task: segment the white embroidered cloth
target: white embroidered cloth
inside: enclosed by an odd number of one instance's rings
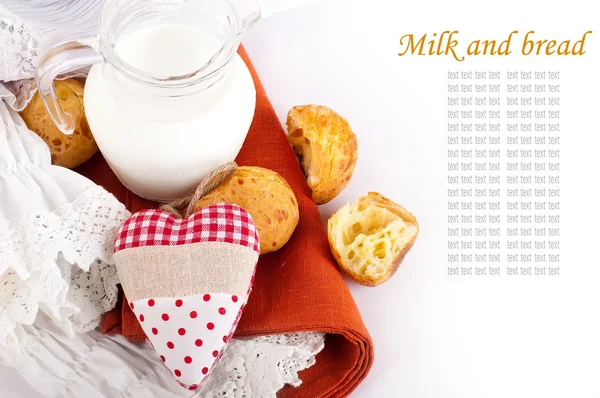
[[[67,169],[51,165],[48,147],[39,137],[29,130],[18,114],[0,102],[0,191],[1,195],[0,210],[0,345],[14,346],[16,341],[14,330],[17,324],[32,324],[39,312],[49,318],[71,336],[78,332],[85,332],[97,326],[102,313],[114,307],[117,299],[117,276],[112,263],[112,242],[117,229],[128,215],[127,209],[110,194],[87,179]]]
[[[49,152],[44,142],[27,128],[16,111],[23,109],[35,91],[32,79],[38,59],[51,46],[65,40],[88,38],[95,34],[97,20],[104,0],[0,0],[0,150],[0,364],[15,368],[43,395],[59,397],[167,397],[184,396],[221,397],[273,397],[286,383],[297,387],[301,382],[298,372],[314,364],[315,356],[324,346],[324,333],[303,333],[232,340],[219,364],[203,387],[194,394],[181,388],[157,359],[155,351],[146,344],[137,345],[127,342],[122,336],[106,336],[95,331],[101,315],[115,306],[118,279],[112,259],[114,232],[128,215],[123,205],[110,194],[87,179],[69,170],[51,165]],[[311,0],[262,0],[263,16],[305,3]]]

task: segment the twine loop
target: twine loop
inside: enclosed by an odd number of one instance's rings
[[[160,209],[175,215],[181,218],[187,218],[193,213],[195,203],[214,189],[219,185],[237,169],[237,164],[234,162],[229,162],[219,167],[204,177],[196,189],[190,194],[183,198],[175,200],[169,203],[161,204]],[[183,213],[179,210],[183,208]]]

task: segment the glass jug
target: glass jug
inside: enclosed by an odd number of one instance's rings
[[[205,175],[222,164],[234,160],[244,141],[254,114],[256,95],[253,80],[246,66],[237,53],[243,32],[260,19],[260,8],[254,0],[107,0],[100,18],[97,43],[69,42],[53,48],[42,58],[36,74],[38,89],[50,115],[60,130],[67,134],[74,132],[73,118],[61,109],[53,84],[55,77],[92,65],[84,88],[84,106],[88,122],[103,156],[122,183],[137,195],[156,201],[169,201],[183,196],[192,191]]]

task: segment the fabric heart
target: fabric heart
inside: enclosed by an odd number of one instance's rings
[[[121,227],[116,236],[114,257],[123,290],[143,329],[160,358],[182,386],[192,390],[196,389],[208,375],[219,358],[236,327],[252,287],[259,253],[259,239],[257,231],[248,212],[237,205],[221,203],[203,208],[188,218],[183,220],[161,210],[145,210],[132,215]]]

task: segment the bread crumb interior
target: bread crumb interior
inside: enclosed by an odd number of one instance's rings
[[[372,204],[360,203],[352,206],[348,205],[341,209],[339,216],[340,223],[339,227],[341,232],[337,238],[338,252],[347,258],[345,262],[356,275],[376,278],[383,277],[395,263],[395,259],[400,252],[417,233],[417,226],[407,223],[400,217],[389,210]]]

